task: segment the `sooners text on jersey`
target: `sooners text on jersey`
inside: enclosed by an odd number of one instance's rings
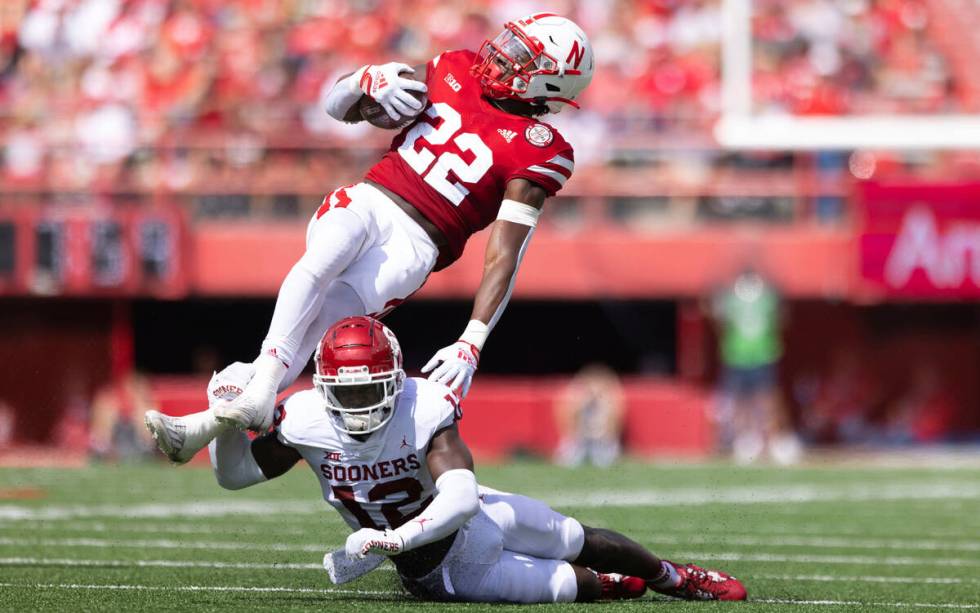
[[[394,139],[390,151],[367,173],[366,178],[382,185],[413,205],[444,234],[449,246],[440,256],[436,269],[441,269],[459,257],[469,236],[495,221],[508,182],[515,178],[525,178],[543,187],[549,196],[554,195],[572,174],[574,163],[573,149],[554,128],[536,119],[502,112],[483,98],[478,80],[469,71],[475,60],[474,52],[463,50],[443,53],[428,63],[426,79],[429,103],[420,116]]]
[[[335,429],[317,392],[310,389],[293,395],[277,410],[276,421],[279,441],[298,450],[317,476],[325,499],[339,512],[352,529],[367,528],[380,529],[398,527],[422,512],[434,496],[434,484],[426,462],[426,452],[433,436],[442,429],[450,426],[461,417],[457,400],[445,386],[422,379],[408,378],[399,397],[391,420],[380,430],[361,442]]]

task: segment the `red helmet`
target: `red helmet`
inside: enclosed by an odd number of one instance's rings
[[[402,390],[405,376],[400,348],[394,333],[379,321],[367,316],[356,316],[340,320],[327,330],[316,349],[314,383],[338,429],[348,434],[367,434],[382,428],[391,418],[397,398]]]

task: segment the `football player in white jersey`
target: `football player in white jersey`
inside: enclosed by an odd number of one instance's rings
[[[405,589],[422,599],[485,602],[544,603],[639,597],[649,588],[661,593],[692,600],[743,600],[746,594],[743,584],[726,573],[661,560],[637,543],[613,531],[585,526],[537,500],[477,485],[470,453],[455,424],[462,416],[456,395],[445,385],[419,378],[405,378],[398,341],[390,330],[373,318],[362,316],[344,319],[329,328],[316,349],[314,388],[292,395],[276,409],[275,430],[250,442],[245,434],[234,429],[221,433],[209,447],[219,485],[236,490],[282,475],[303,459],[318,477],[325,500],[339,512],[354,532],[346,539],[346,553],[352,560],[380,554],[391,558]],[[208,390],[214,403],[229,401],[248,382],[250,364],[237,364],[214,376]]]

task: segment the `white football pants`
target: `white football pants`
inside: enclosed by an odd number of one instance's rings
[[[577,581],[570,561],[578,558],[584,544],[584,530],[578,521],[558,513],[542,502],[528,497],[499,491],[480,485],[481,511],[466,524],[442,566],[420,580],[438,598],[476,602],[545,603],[574,601],[577,595]]]
[[[277,356],[288,366],[287,374],[280,384],[279,392],[289,386],[304,369],[326,329],[341,318],[368,313],[378,317],[392,309],[422,286],[436,262],[439,251],[424,230],[382,192],[365,182],[331,192],[309,223],[306,238],[306,252],[288,273],[281,286],[268,333],[262,345],[262,354],[275,348]]]

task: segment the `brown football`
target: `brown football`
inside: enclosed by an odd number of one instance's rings
[[[397,121],[392,119],[380,104],[365,94],[359,101],[359,110],[362,118],[373,126],[384,129],[400,129],[415,119],[416,115],[402,117]],[[420,101],[424,110],[427,101],[427,96],[425,93],[412,90],[408,90],[413,97]],[[400,74],[405,78],[416,80],[415,74],[404,72]]]

